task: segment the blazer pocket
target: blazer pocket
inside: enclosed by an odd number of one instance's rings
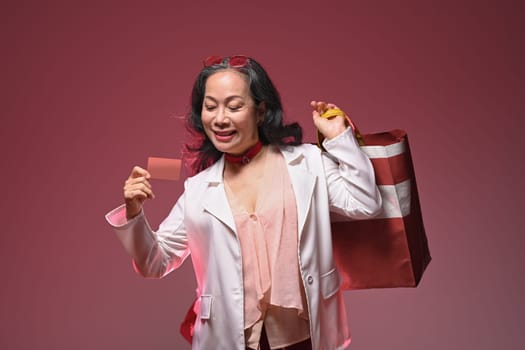
[[[341,283],[340,276],[336,268],[335,268],[327,273],[321,275],[321,291],[324,299],[330,298],[332,296],[337,293],[340,287]]]
[[[201,295],[200,298],[200,305],[199,316],[201,320],[207,320],[211,318],[212,297],[211,295]]]

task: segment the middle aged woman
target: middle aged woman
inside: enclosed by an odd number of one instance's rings
[[[194,310],[197,316],[192,341],[192,349],[345,349],[350,341],[340,284],[340,277],[333,260],[330,224],[330,211],[352,218],[365,218],[375,215],[382,207],[370,161],[360,150],[352,130],[346,127],[343,116],[330,119],[321,118],[319,113],[336,106],[322,102],[311,101],[313,123],[324,136],[324,151],[310,144],[302,144],[300,125],[283,123],[283,111],[279,95],[267,74],[258,62],[245,56],[209,57],[196,80],[192,94],[192,109],[188,117],[190,127],[199,137],[190,149],[194,155],[194,176],[186,179],[184,192],[157,231],[152,231],[144,216],[143,201],[153,197],[149,172],[136,166],[125,183],[124,194],[126,204],[109,213],[107,217],[133,259],[136,270],[146,277],[161,277],[180,266],[190,254],[198,286]]]

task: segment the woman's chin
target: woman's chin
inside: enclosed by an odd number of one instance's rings
[[[232,154],[236,151],[236,147],[234,147],[234,144],[230,142],[220,142],[216,140],[215,139],[214,145],[217,150],[223,153],[227,153]]]

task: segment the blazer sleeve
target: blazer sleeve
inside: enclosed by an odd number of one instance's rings
[[[187,257],[189,253],[186,231],[184,224],[184,213],[185,193],[178,200],[164,221],[160,224],[159,228],[156,232],[151,229],[143,210],[139,215],[128,221],[125,214],[125,204],[119,207],[106,214],[106,219],[113,228],[118,238],[121,242],[128,253],[132,258],[134,267],[137,272],[145,277],[159,278],[164,276],[181,265]]]
[[[330,208],[331,211],[341,215],[355,219],[363,219],[377,215],[381,209],[382,201],[379,190],[376,185],[374,171],[370,160],[361,150],[351,128],[347,128],[344,132],[332,139],[325,139],[323,145],[327,152],[323,152],[323,162],[328,189]]]

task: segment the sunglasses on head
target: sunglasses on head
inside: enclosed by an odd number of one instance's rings
[[[246,67],[249,62],[249,58],[243,55],[235,55],[233,56],[228,57],[214,56],[210,56],[203,61],[204,67],[208,67],[221,64],[226,59],[228,59],[228,65],[233,68],[241,68]]]

